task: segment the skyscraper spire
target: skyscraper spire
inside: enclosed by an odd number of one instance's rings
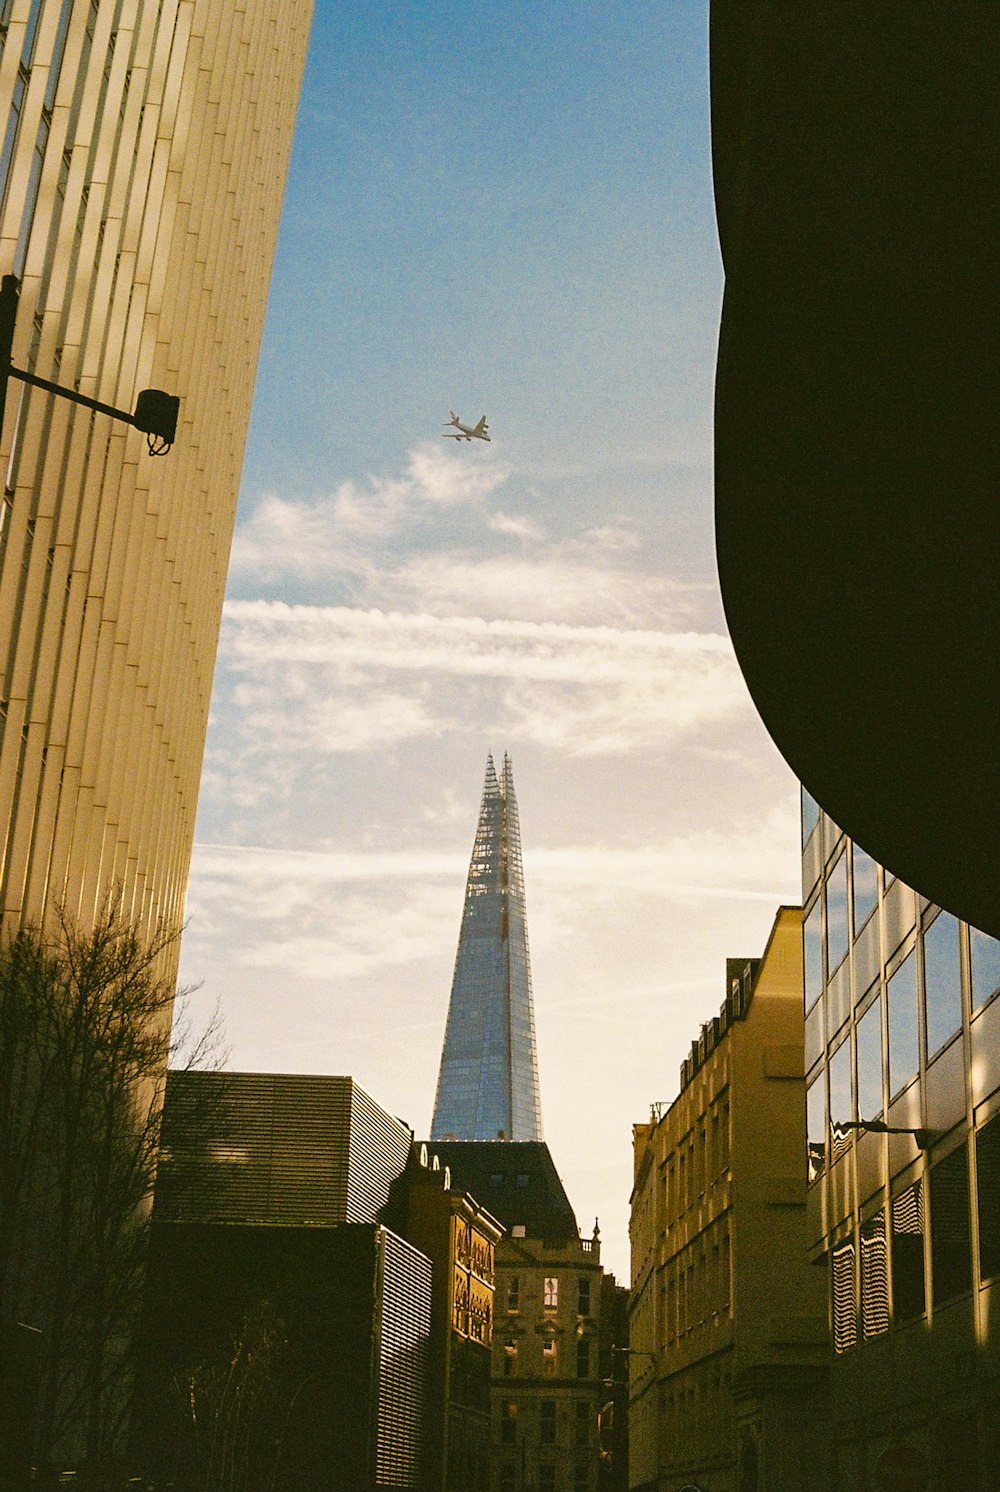
[[[542,1132],[518,812],[509,757],[505,755],[499,780],[492,757],[488,757],[477,831],[472,852],[431,1131],[432,1140],[543,1140]]]

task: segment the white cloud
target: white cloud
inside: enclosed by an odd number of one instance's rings
[[[279,601],[228,601],[221,650],[230,665],[242,670],[270,664],[318,664],[403,671],[585,684],[608,684],[656,674],[663,680],[695,682],[699,676],[723,680],[732,703],[739,697],[739,673],[729,640],[721,634],[669,633],[647,630],[484,619],[478,617],[414,615],[337,607],[292,606]]]
[[[498,512],[487,516],[487,525],[491,530],[526,542],[542,540],[543,534],[541,528],[526,517]]]
[[[517,554],[474,554],[452,551],[413,555],[395,570],[379,577],[382,598],[399,606],[442,614],[461,614],[500,619],[514,616],[539,622],[596,623],[637,628],[670,625],[690,612],[698,589],[656,574],[645,574],[584,551],[576,543]]]
[[[488,621],[478,617],[415,615],[259,601],[227,601],[216,692],[221,700],[230,688],[226,735],[228,751],[236,740],[285,769],[290,756],[352,752],[440,735],[460,724],[489,732],[497,728],[551,749],[578,755],[617,754],[714,731],[711,742],[748,708],[748,697],[728,639],[720,634],[574,626],[554,622]]]
[[[555,892],[576,896],[590,889],[606,894],[639,895],[664,900],[725,896],[777,899],[787,878],[791,839],[787,815],[775,811],[767,820],[727,832],[721,830],[683,835],[639,846],[570,845],[535,848],[525,855],[526,875],[534,895],[545,901]],[[248,899],[263,898],[253,913],[269,921],[284,921],[289,908],[281,889],[310,905],[327,889],[351,885],[425,887],[435,882],[463,885],[469,854],[467,847],[444,850],[297,849],[280,847],[196,843],[192,873],[226,903],[247,907]],[[277,894],[277,905],[268,899]]]
[[[345,480],[327,497],[311,500],[289,499],[270,492],[260,499],[252,515],[236,528],[230,564],[232,574],[266,581],[294,577],[307,581],[343,573],[367,574],[376,561],[368,551],[411,524],[423,522],[431,512],[480,504],[508,479],[509,469],[498,462],[486,465],[425,443],[410,451],[404,475],[391,478],[371,476],[365,485]]]

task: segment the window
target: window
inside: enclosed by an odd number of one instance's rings
[[[811,1182],[817,1179],[823,1172],[825,1157],[825,1134],[826,1128],[824,1076],[822,1070],[819,1075],[810,1085],[807,1092],[807,1135],[808,1143],[807,1180]]]
[[[851,1079],[851,1050],[849,1040],[844,1040],[830,1058],[829,1067],[830,1097],[831,1161],[836,1160],[848,1147],[848,1141],[851,1132],[849,1126],[853,1117]]]
[[[553,1311],[558,1309],[558,1278],[552,1277],[546,1277],[544,1280],[543,1295],[543,1305],[544,1309]]]
[[[508,1339],[504,1346],[503,1377],[513,1377],[517,1375],[518,1352],[518,1343],[512,1339]]]
[[[847,952],[849,942],[848,927],[847,866],[846,850],[839,857],[829,874],[826,889],[827,915],[827,961],[828,977],[832,976],[843,960]]]
[[[856,1030],[858,1105],[858,1120],[874,1119],[883,1112],[882,1003],[880,994],[868,1008],[857,1023]]]
[[[509,1401],[503,1404],[501,1408],[500,1438],[502,1443],[507,1444],[516,1443],[517,1413],[518,1407],[515,1402]]]
[[[498,1188],[502,1186],[504,1181],[504,1172],[494,1172],[490,1174],[489,1181],[489,1185],[493,1188]]]
[[[556,1486],[556,1470],[554,1465],[550,1463],[543,1463],[538,1466],[538,1492],[555,1492]]]
[[[507,1308],[508,1312],[519,1312],[519,1277],[510,1277],[507,1287]]]
[[[852,849],[853,913],[853,930],[855,939],[877,906],[877,864],[859,845],[855,844]]]
[[[972,1009],[977,1010],[1000,986],[1000,942],[976,929],[969,927],[972,985]]]
[[[518,1467],[516,1462],[504,1461],[500,1465],[500,1473],[499,1482],[500,1492],[516,1492]]]
[[[574,1477],[574,1492],[587,1492],[590,1486],[589,1469],[586,1462],[578,1462],[575,1468]]]
[[[985,1280],[1000,1273],[1000,1114],[992,1119],[977,1132],[976,1143],[981,1276]]]
[[[556,1376],[557,1360],[557,1345],[554,1340],[550,1339],[543,1343],[542,1353],[543,1369],[543,1376],[550,1378]]]
[[[916,968],[916,957],[911,952],[887,982],[889,1081],[890,1098],[895,1096],[918,1072],[919,1056]]]
[[[891,1206],[893,1313],[897,1320],[904,1320],[924,1314],[925,1309],[924,1248],[924,1226],[921,1181],[917,1180],[893,1199]]]
[[[575,1445],[579,1448],[585,1447],[589,1444],[590,1436],[591,1411],[589,1401],[581,1399],[576,1401]]]
[[[591,1281],[589,1275],[580,1275],[578,1283],[578,1300],[577,1313],[582,1316],[589,1316],[591,1309]]]
[[[835,1353],[842,1354],[854,1347],[857,1339],[857,1317],[855,1271],[855,1246],[853,1240],[848,1240],[833,1249],[831,1257],[833,1333]]]
[[[578,1341],[577,1346],[577,1361],[576,1372],[578,1378],[587,1378],[590,1374],[590,1342],[585,1338]]]
[[[969,1207],[967,1147],[963,1144],[930,1169],[931,1238],[933,1298],[935,1307],[967,1291],[971,1286],[971,1233]]]
[[[816,801],[803,786],[801,790],[801,808],[802,848],[806,845],[819,819],[819,807]]]
[[[822,992],[823,983],[822,935],[821,914],[821,897],[817,899],[806,919],[803,928],[804,984],[805,1008],[807,1013],[816,1002]]]
[[[556,1441],[556,1400],[542,1399],[539,1406],[540,1416],[540,1442],[544,1445],[554,1445]]]
[[[889,1321],[888,1280],[888,1263],[884,1214],[880,1214],[861,1225],[860,1236],[861,1292],[861,1313],[863,1334],[866,1339],[887,1333]]]
[[[516,1187],[520,1189],[525,1189],[529,1186],[530,1180],[530,1173],[520,1172],[516,1174]]]
[[[942,911],[924,932],[922,937],[927,1054],[929,1059],[961,1026],[962,1011],[958,921],[950,914]]]

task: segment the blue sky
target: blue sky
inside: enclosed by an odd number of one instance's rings
[[[677,1091],[677,1063],[723,997],[725,956],[760,954],[778,903],[798,900],[796,786],[756,720],[725,635],[712,549],[711,400],[721,275],[711,203],[705,5],[696,0],[644,4],[334,5],[318,1],[293,152],[256,392],[213,702],[181,973],[201,986],[199,1009],[221,1000],[233,1067],[347,1073],[423,1135],[429,1125],[467,869],[487,752],[511,752],[521,813],[545,1133],[583,1226],[600,1214],[607,1263],[626,1277],[632,1124]],[[449,409],[490,419],[492,445],[462,446],[439,437]]]

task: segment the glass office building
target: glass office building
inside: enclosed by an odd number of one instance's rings
[[[1000,943],[930,903],[875,862],[802,793],[804,974],[810,1240],[815,1262],[827,1268],[834,1361],[834,1410],[841,1486],[879,1485],[880,1457],[915,1457],[932,1480],[947,1473],[949,1487],[984,1486],[986,1445],[998,1435],[998,1312],[1000,1295]]]
[[[542,1132],[519,822],[510,758],[505,755],[500,777],[488,757],[478,825],[470,865],[431,1132],[432,1140],[542,1140]]]

